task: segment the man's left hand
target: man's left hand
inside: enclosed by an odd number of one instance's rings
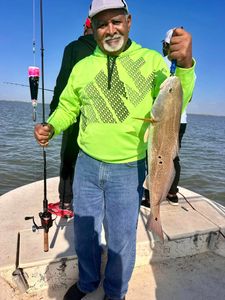
[[[192,36],[182,28],[175,28],[173,32],[170,42],[168,57],[171,60],[176,60],[177,64],[177,66],[184,68],[189,68],[193,66],[192,51]]]

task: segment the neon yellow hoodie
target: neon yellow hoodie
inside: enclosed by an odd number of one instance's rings
[[[81,113],[78,141],[79,146],[85,153],[98,160],[111,163],[122,163],[129,162],[145,158],[147,145],[144,141],[143,136],[148,124],[136,119],[150,116],[153,101],[157,95],[161,84],[169,75],[169,70],[163,58],[158,52],[144,48],[132,41],[131,46],[125,51],[115,58],[109,58],[97,47],[93,55],[89,56],[77,63],[73,69],[67,84],[60,97],[59,105],[53,114],[49,117],[48,122],[55,128],[55,135],[66,129],[76,121],[77,116]],[[194,67],[187,69],[177,68],[176,75],[180,78],[183,89],[183,110],[192,96],[195,80]]]

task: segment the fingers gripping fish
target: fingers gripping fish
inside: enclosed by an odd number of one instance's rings
[[[151,211],[147,223],[147,229],[148,229],[154,232],[164,241],[160,215],[160,203],[166,198],[175,175],[174,163],[172,162],[178,153],[178,138],[182,105],[182,87],[179,78],[175,76],[171,76],[164,81],[161,85],[159,94],[154,103],[151,113],[150,119],[146,120],[150,122],[150,124],[145,135],[145,141],[148,142],[148,147],[147,151],[148,155],[148,174],[144,184],[145,188],[149,189],[150,195],[150,203]]]

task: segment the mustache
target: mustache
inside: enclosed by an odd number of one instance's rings
[[[116,35],[106,37],[104,40],[105,42],[113,39],[121,38],[123,36],[119,34],[114,34]]]

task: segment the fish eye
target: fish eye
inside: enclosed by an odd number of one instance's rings
[[[173,89],[171,87],[169,90],[169,93],[171,93]]]

